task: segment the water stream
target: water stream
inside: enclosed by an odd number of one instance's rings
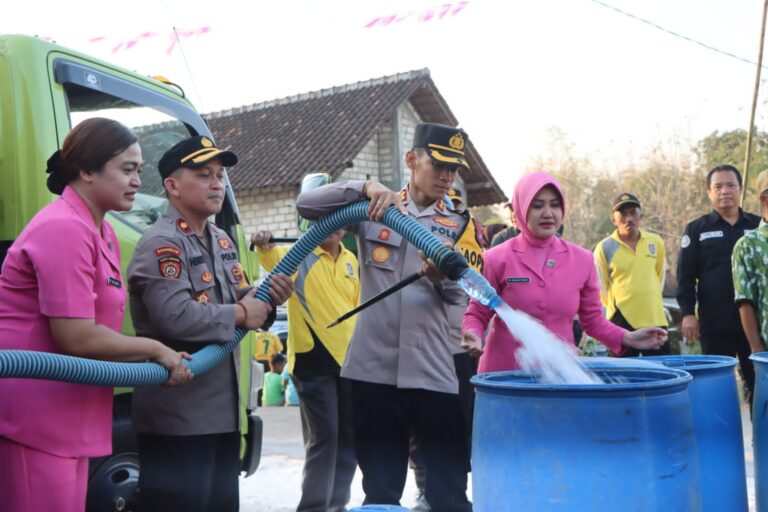
[[[568,347],[566,343],[537,320],[523,312],[513,309],[502,300],[487,280],[475,271],[467,269],[457,282],[470,297],[495,310],[496,314],[504,321],[509,331],[522,345],[515,354],[522,369],[540,369],[539,381],[543,383],[560,384],[602,384],[602,380],[579,361],[577,353]]]

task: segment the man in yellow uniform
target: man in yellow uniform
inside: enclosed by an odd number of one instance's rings
[[[343,512],[350,498],[350,488],[357,463],[354,453],[352,424],[350,383],[341,377],[340,373],[355,325],[355,316],[329,329],[328,325],[340,316],[358,305],[360,293],[357,258],[340,243],[345,231],[339,230],[331,235],[304,260],[293,277],[296,293],[288,300],[288,371],[292,376],[299,396],[305,452],[301,500],[297,508],[297,512]],[[278,247],[268,241],[273,237],[269,231],[258,231],[252,235],[252,241],[258,251],[261,264],[267,271],[272,271],[290,247]]]
[[[643,215],[639,199],[631,193],[622,193],[614,199],[611,219],[616,228],[612,234],[598,243],[594,253],[601,289],[600,295],[606,317],[614,323],[630,330],[653,326],[666,327],[667,323],[662,302],[662,293],[665,270],[665,249],[663,241],[658,235],[640,230],[640,223]],[[658,349],[641,351],[627,347],[621,356],[628,357],[641,355],[670,355],[670,346],[668,341]]]

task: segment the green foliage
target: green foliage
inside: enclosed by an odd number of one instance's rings
[[[727,164],[733,165],[745,174],[744,170],[747,136],[747,130],[738,129],[721,133],[716,131],[698,142],[692,150],[698,159],[703,175],[710,169],[718,165]],[[754,131],[753,136],[750,167],[747,179],[747,194],[744,207],[747,211],[758,212],[760,209],[757,195],[753,189],[757,175],[768,167],[768,133],[760,131]]]

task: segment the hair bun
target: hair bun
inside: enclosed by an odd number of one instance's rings
[[[65,172],[63,160],[61,156],[61,150],[57,150],[53,154],[47,161],[47,166],[46,171],[49,175],[47,179],[47,187],[53,194],[61,195],[68,182]]]

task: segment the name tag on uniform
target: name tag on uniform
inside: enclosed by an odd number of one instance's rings
[[[507,283],[529,283],[530,279],[527,277],[509,277],[505,279]]]
[[[201,256],[194,256],[189,259],[190,265],[194,266],[199,265],[204,263],[204,258]]]
[[[107,283],[109,286],[113,286],[117,288],[121,288],[122,285],[120,280],[117,279],[112,277],[109,277]]]
[[[699,240],[700,242],[711,238],[719,238],[724,236],[723,231],[719,230],[717,231],[711,231],[700,233]]]

